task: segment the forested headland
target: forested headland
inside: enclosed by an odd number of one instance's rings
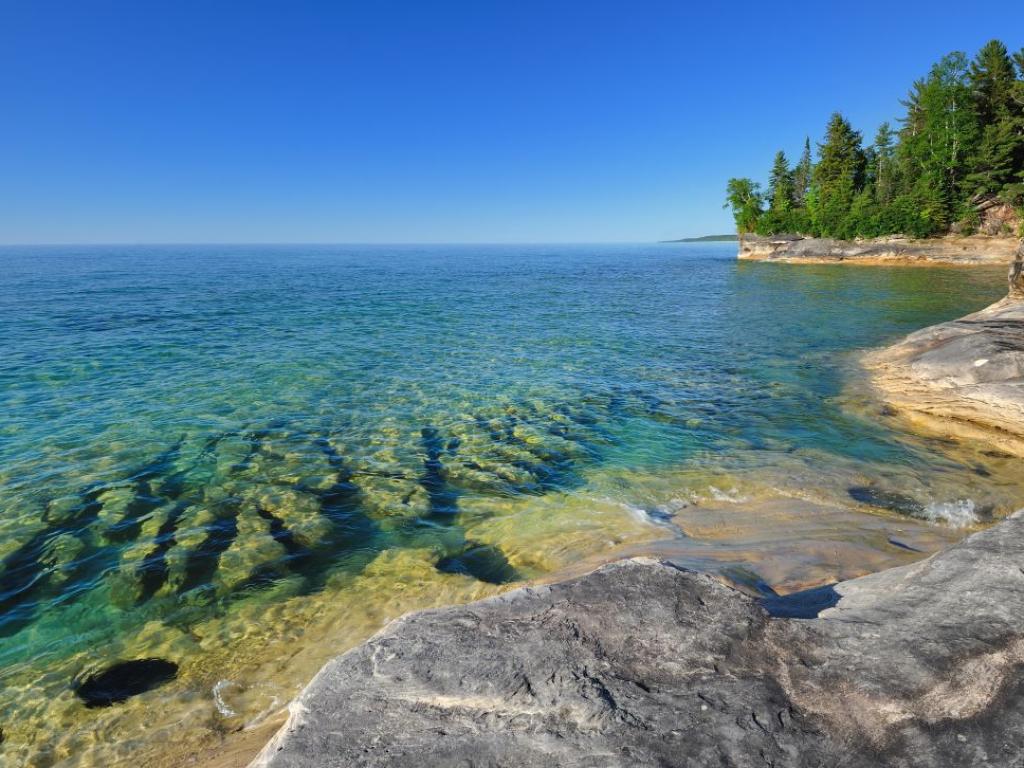
[[[900,234],[913,237],[926,237],[950,233],[971,234],[977,230],[981,209],[997,201],[1024,210],[1024,48],[1012,55],[1004,44],[995,39],[984,46],[972,60],[962,52],[949,53],[933,66],[925,77],[914,82],[902,104],[905,110],[896,127],[886,122],[879,126],[872,142],[866,146],[862,136],[839,111],[831,115],[814,159],[810,138],[805,139],[801,156],[793,166],[783,151],[776,153],[765,188],[749,178],[733,178],[728,181],[726,207],[731,207],[739,234],[773,235],[783,233],[845,239]]]

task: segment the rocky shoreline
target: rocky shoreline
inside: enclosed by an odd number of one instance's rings
[[[393,622],[367,642],[327,664],[291,706],[288,721],[252,764],[253,768],[314,768],[318,766],[663,766],[1014,766],[1024,761],[1024,518],[1024,510],[924,561],[783,597],[754,599],[711,577],[663,560],[636,558],[609,564],[581,577],[550,585],[523,588],[477,603],[409,614]],[[1024,456],[1024,243],[1010,271],[1010,297],[974,315],[920,331],[866,360],[882,395],[896,408],[956,434],[984,437],[1002,450]]]
[[[819,263],[826,264],[843,263],[868,265],[887,264],[927,265],[942,264],[969,266],[983,264],[1007,264],[1012,261],[1018,242],[1017,238],[1005,236],[953,236],[917,240],[900,237],[891,237],[850,241],[803,237],[794,235],[782,235],[767,237],[744,235],[740,242],[738,256],[739,260],[791,263]]]
[[[865,362],[878,393],[900,415],[926,430],[963,439],[983,439],[1002,451],[1024,457],[1024,300],[1009,297],[972,315],[924,329],[887,348],[867,355]]]
[[[327,664],[292,706],[288,722],[254,762],[253,767],[478,765],[482,766],[822,766],[943,766],[1016,765],[1024,758],[1024,675],[1024,512],[927,560],[805,593],[759,602],[707,576],[649,559],[619,561],[572,581],[515,591],[475,604],[410,614],[394,622],[363,645]]]
[[[1020,241],[1009,271],[1009,291],[1006,298],[978,312],[953,321],[925,328],[884,349],[867,354],[863,360],[878,394],[897,412],[921,428],[956,438],[983,440],[1012,455],[1024,457],[1024,241]]]

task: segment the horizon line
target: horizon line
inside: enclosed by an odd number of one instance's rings
[[[35,247],[58,247],[143,246],[147,247],[162,246],[361,246],[470,246],[493,245],[623,245],[688,244],[677,239],[669,240],[528,240],[502,241],[498,240],[458,241],[425,240],[421,241],[243,241],[73,241],[47,242],[12,242],[0,243],[0,248]]]

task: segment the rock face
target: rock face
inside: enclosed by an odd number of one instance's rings
[[[252,765],[261,768],[316,768],[320,766],[838,766],[1011,766],[1024,759],[1024,515],[1020,513],[926,561],[768,603],[773,616],[754,600],[708,577],[647,558],[617,562],[573,581],[515,591],[480,603],[412,614],[395,621],[368,642],[326,665],[293,705],[289,721]],[[816,619],[782,618],[811,614],[829,605]]]
[[[914,333],[895,345],[867,356],[865,362],[882,396],[899,411],[926,426],[954,435],[984,438],[1015,454],[1024,455],[1024,303],[1018,279],[1016,292],[1011,269],[1011,296],[979,312],[954,321],[933,326]]]
[[[1018,233],[1021,223],[1017,210],[1011,205],[993,196],[986,196],[977,199],[974,206],[978,214],[978,222],[977,231],[982,234],[995,235]]]
[[[1018,247],[1014,260],[1011,264],[1009,274],[1009,297],[1013,299],[1024,299],[1024,239],[1022,239]]]
[[[805,263],[837,263],[844,262],[870,264],[890,263],[899,264],[906,263],[1003,264],[1012,261],[1018,239],[1007,236],[954,236],[921,240],[893,237],[853,241],[814,238],[786,235],[767,237],[745,235],[741,241],[738,255],[741,260],[748,260]]]

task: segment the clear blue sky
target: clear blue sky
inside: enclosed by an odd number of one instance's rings
[[[842,109],[866,135],[899,113],[898,98],[941,55],[956,48],[972,53],[988,39],[999,36],[1012,50],[1024,45],[1024,3],[1005,2],[990,12],[973,11],[961,2],[749,2],[709,3],[504,0],[389,2],[125,0],[0,0],[0,242],[266,242],[646,241],[731,230],[721,204],[724,181],[733,175],[765,175],[775,149],[797,154],[807,131],[814,140],[832,111]]]

